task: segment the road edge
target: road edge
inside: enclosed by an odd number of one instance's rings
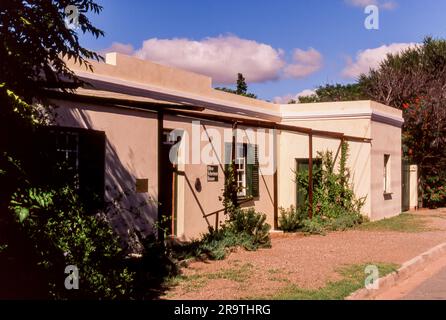
[[[379,288],[378,290],[362,288],[349,295],[345,300],[373,300],[376,296],[392,287],[398,283],[407,279],[414,273],[423,269],[427,263],[431,262],[439,258],[446,253],[446,241],[412,259],[406,262],[396,271],[384,277],[379,279]]]

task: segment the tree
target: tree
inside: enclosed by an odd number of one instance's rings
[[[302,96],[298,98],[299,103],[305,103],[326,102],[345,101],[360,100],[364,100],[369,99],[364,93],[360,84],[349,84],[345,85],[339,84],[334,85],[326,84],[325,86],[321,86],[316,89],[316,93],[312,95],[308,96]]]
[[[359,82],[366,95],[379,102],[402,110],[405,121],[403,129],[403,136],[404,154],[407,160],[419,166],[420,176],[420,184],[423,195],[424,205],[431,207],[446,205],[446,66],[446,40],[434,40],[428,36],[422,45],[410,48],[399,54],[389,54],[377,69],[371,70],[369,74],[361,76]]]
[[[228,88],[224,87],[217,87],[214,89],[221,91],[247,97],[249,98],[258,99],[257,95],[248,92],[248,87],[245,79],[243,75],[244,74],[238,73],[237,78],[237,86],[235,90],[233,89]]]
[[[68,69],[63,59],[68,58],[92,68],[87,59],[100,59],[98,54],[85,48],[80,45],[77,32],[89,33],[96,37],[103,36],[103,32],[92,25],[86,15],[89,12],[98,13],[103,9],[92,0],[42,0],[38,1],[30,0],[1,0],[0,5],[0,83],[5,83],[7,88],[24,99],[28,103],[41,96],[41,90],[49,87],[54,88],[66,88],[67,84],[62,84],[68,80],[80,84],[72,71]],[[65,11],[68,4],[77,7],[79,13],[78,20],[78,30],[67,28],[65,21],[66,16]]]
[[[237,86],[236,93],[239,95],[246,95],[247,93],[248,87],[245,79],[243,75],[244,74],[238,73],[237,78]]]
[[[1,0],[0,6],[0,113],[2,120],[0,131],[0,136],[13,138],[0,140],[0,169],[8,173],[1,176],[1,180],[9,178],[9,183],[3,181],[1,189],[1,197],[10,195],[17,182],[17,178],[13,172],[15,168],[8,159],[14,159],[20,162],[22,166],[33,166],[33,156],[28,154],[34,129],[43,124],[51,117],[51,111],[45,103],[44,98],[44,90],[51,89],[67,90],[78,86],[82,83],[66,65],[64,61],[65,58],[73,59],[88,68],[92,68],[87,59],[100,59],[99,55],[81,46],[79,42],[78,32],[89,33],[96,37],[103,36],[103,32],[92,25],[86,15],[90,12],[98,13],[103,9],[92,0],[42,0],[38,1],[30,0]],[[68,5],[76,6],[79,12],[78,21],[78,29],[68,29],[65,20],[65,10]],[[34,102],[40,102],[44,109],[35,107]],[[8,166],[10,170],[4,170]]]

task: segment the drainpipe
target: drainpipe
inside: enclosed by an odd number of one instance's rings
[[[163,135],[164,126],[163,128],[164,112],[159,111],[157,115],[158,124],[157,122],[158,134],[157,140],[158,148],[158,155],[157,159],[158,165],[158,180],[157,184],[158,192],[157,206],[158,212],[158,225],[162,222],[163,214],[162,215],[163,208],[163,204],[159,201],[163,198],[161,197],[162,187],[162,172],[164,172],[164,165],[162,159]],[[160,231],[159,226],[157,232],[159,241],[164,242],[164,232]],[[160,226],[163,227],[165,226]]]

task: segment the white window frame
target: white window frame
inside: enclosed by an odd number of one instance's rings
[[[247,191],[247,153],[245,144],[237,144],[235,164],[235,169],[237,186],[238,190],[237,195],[239,197],[246,197]]]

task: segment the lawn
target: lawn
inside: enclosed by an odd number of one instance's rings
[[[277,293],[271,296],[263,297],[263,299],[274,300],[342,300],[349,296],[352,293],[364,287],[365,281],[368,276],[365,272],[365,268],[369,265],[374,265],[378,267],[379,273],[379,277],[383,277],[388,274],[398,270],[398,265],[386,263],[370,263],[366,264],[353,265],[341,268],[338,272],[342,277],[341,280],[333,282],[328,282],[325,287],[318,289],[302,289],[295,285],[290,285],[284,288]]]
[[[398,216],[374,222],[369,222],[359,226],[357,230],[372,231],[390,231],[397,232],[414,233],[430,231],[432,229],[428,227],[426,219],[425,220],[422,216],[404,213]]]

